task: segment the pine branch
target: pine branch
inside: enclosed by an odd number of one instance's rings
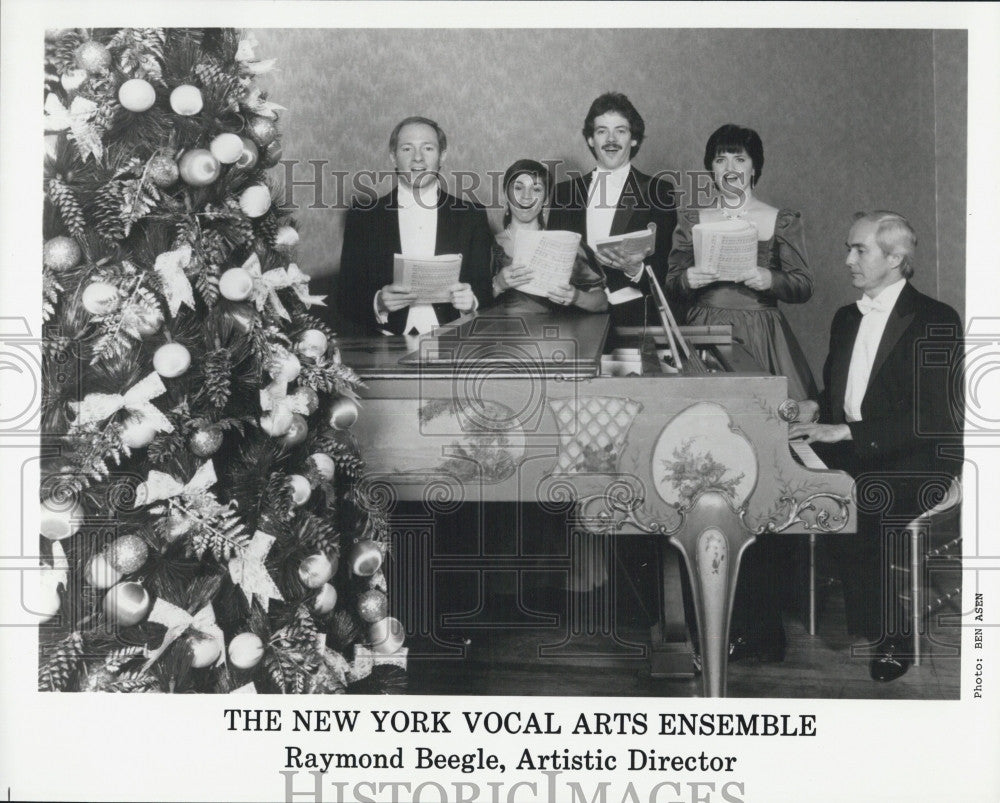
[[[212,500],[203,500],[195,506],[174,501],[172,505],[180,514],[189,518],[193,525],[185,535],[187,543],[187,554],[201,559],[206,551],[210,551],[219,563],[224,563],[238,551],[246,548],[250,539],[244,524],[232,508],[219,504],[212,496]]]
[[[356,397],[358,390],[364,386],[360,378],[352,369],[345,365],[334,363],[303,363],[301,372],[297,380],[300,386],[304,385],[312,388],[319,393],[334,393],[341,396]]]
[[[143,647],[135,646],[129,646],[114,650],[107,655],[104,660],[104,669],[113,674],[118,674],[125,666],[146,656],[146,651]]]
[[[78,30],[73,30],[64,34],[55,44],[47,55],[49,61],[54,68],[58,75],[63,75],[76,67],[76,60],[75,51],[84,40],[84,36]]]
[[[157,206],[161,199],[160,191],[149,182],[148,176],[149,162],[140,178],[125,181],[122,188],[123,201],[121,213],[124,226],[124,233],[126,237],[130,234],[133,226],[138,220],[147,215]]]
[[[68,445],[66,456],[68,467],[68,475],[67,482],[81,491],[89,486],[91,481],[100,481],[106,479],[110,473],[109,463],[119,466],[127,450],[121,438],[121,426],[115,423],[110,423],[104,427],[94,424],[89,424],[82,427],[73,427],[67,439]]]
[[[55,309],[59,302],[60,293],[63,289],[55,273],[46,268],[43,271],[43,302],[42,307],[43,319],[43,323],[48,323],[55,314]]]
[[[113,693],[157,693],[162,691],[159,679],[154,675],[138,672],[132,672],[120,675],[103,688],[102,691]]]
[[[212,308],[218,303],[220,297],[219,284],[219,267],[215,261],[202,260],[201,265],[195,276],[195,286],[198,292],[204,300],[207,307]]]
[[[123,29],[116,34],[109,43],[109,48],[114,51],[121,49],[118,59],[118,65],[121,71],[133,77],[145,78],[155,83],[162,83],[163,48],[166,40],[165,30],[154,28],[144,29]]]

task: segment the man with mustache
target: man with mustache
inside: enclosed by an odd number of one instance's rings
[[[568,230],[582,234],[582,247],[591,268],[606,276],[613,325],[642,325],[645,321],[659,322],[651,304],[645,307],[651,290],[643,268],[644,262],[650,265],[661,284],[666,275],[672,235],[677,218],[673,187],[666,179],[656,180],[633,167],[630,161],[638,152],[645,135],[645,121],[625,94],[608,91],[592,103],[585,119],[582,134],[597,162],[595,169],[584,175],[576,175],[557,185],[548,222],[549,230]],[[657,224],[655,251],[643,260],[640,256],[604,255],[595,250],[596,241],[612,236],[644,230],[650,222]]]
[[[435,121],[422,117],[407,117],[396,125],[389,139],[389,154],[398,182],[392,191],[369,204],[355,203],[348,212],[345,224],[338,297],[342,315],[365,333],[411,334],[428,332],[436,325],[446,323],[492,299],[490,261],[491,237],[484,208],[475,203],[453,197],[445,191],[438,171],[444,160],[447,146],[446,134]],[[463,255],[459,281],[450,288],[450,304],[416,304],[410,289],[393,283],[394,254],[413,257],[453,254]]]
[[[848,234],[846,262],[854,288],[864,292],[859,302],[838,309],[831,327],[829,354],[824,367],[824,387],[818,401],[800,402],[799,421],[789,427],[789,437],[807,439],[830,467],[845,470],[855,478],[858,513],[857,534],[833,536],[830,542],[840,561],[848,629],[877,651],[869,664],[872,679],[890,682],[905,673],[912,662],[906,643],[905,616],[890,578],[890,563],[899,562],[906,536],[905,525],[939,500],[934,497],[961,471],[963,414],[962,382],[950,381],[963,355],[961,320],[952,308],[917,291],[908,280],[914,274],[913,258],[917,237],[909,222],[896,212],[878,211],[858,215]]]

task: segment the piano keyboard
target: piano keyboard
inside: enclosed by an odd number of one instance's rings
[[[789,441],[789,446],[796,459],[806,468],[821,470],[828,468],[811,447],[803,440]]]

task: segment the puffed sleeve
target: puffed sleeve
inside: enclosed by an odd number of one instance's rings
[[[784,209],[779,211],[775,225],[775,232],[769,267],[772,271],[772,283],[769,291],[776,299],[785,303],[804,303],[811,297],[813,290],[812,277],[807,261],[803,227],[800,213]]]
[[[686,270],[695,264],[692,236],[692,227],[698,223],[699,217],[697,210],[684,210],[678,216],[678,221],[673,233],[672,246],[668,259],[668,269],[665,285],[665,292],[672,298],[684,298],[691,294],[692,290],[687,280]]]

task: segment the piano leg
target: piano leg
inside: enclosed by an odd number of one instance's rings
[[[702,492],[685,512],[683,524],[670,538],[683,554],[690,575],[694,605],[696,611],[703,667],[703,686],[705,697],[723,697],[726,693],[726,684],[730,620],[740,561],[745,548],[755,540],[754,534],[748,530],[727,496],[713,490]]]
[[[659,591],[658,620],[650,629],[651,644],[650,661],[650,673],[653,678],[676,679],[689,679],[693,677],[693,651],[684,614],[681,573],[686,573],[680,552],[664,538],[658,545],[658,557],[660,581]]]

